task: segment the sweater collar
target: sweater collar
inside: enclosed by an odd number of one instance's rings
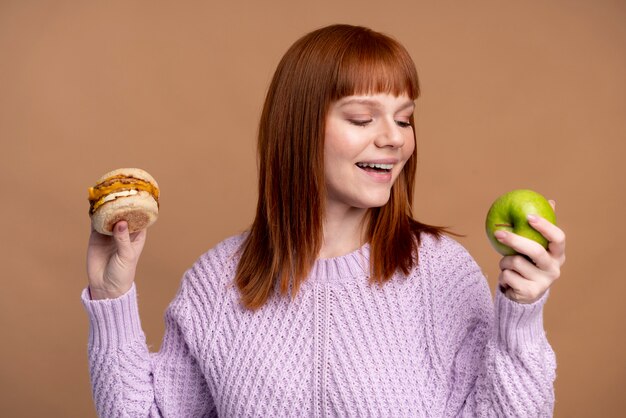
[[[341,281],[342,279],[360,277],[369,277],[369,268],[370,246],[368,242],[361,247],[354,251],[345,255],[341,256],[316,260],[309,274],[309,279],[316,281]]]

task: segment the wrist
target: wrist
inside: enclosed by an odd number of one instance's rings
[[[499,284],[497,288],[507,299],[520,304],[533,304],[540,300],[544,298],[549,289],[550,288],[546,289],[542,292],[537,294],[529,295],[518,293],[511,287],[505,287]]]
[[[90,324],[88,341],[90,347],[96,347],[103,350],[115,349],[133,342],[145,340],[141,329],[135,289],[133,284],[130,290],[124,295],[116,299],[90,300],[89,289],[88,287],[83,290],[81,297],[84,306],[88,314]]]
[[[89,285],[88,287],[89,295],[91,300],[95,300],[116,299],[122,296],[128,292],[132,286],[132,284],[126,288],[119,287],[114,289],[101,288]]]

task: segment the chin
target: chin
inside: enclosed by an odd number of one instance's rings
[[[378,208],[386,205],[389,201],[390,197],[390,193],[386,193],[386,194],[378,196],[370,196],[365,199],[360,199],[357,203],[356,201],[354,207],[364,208],[362,209]]]

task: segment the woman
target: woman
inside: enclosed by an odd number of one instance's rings
[[[247,233],[227,239],[202,256],[185,275],[178,293],[166,312],[166,331],[160,352],[149,354],[139,320],[134,282],[135,268],[146,237],[145,231],[129,237],[125,222],[116,224],[113,239],[92,232],[88,252],[89,287],[82,295],[90,320],[89,357],[95,403],[101,416],[458,416],[551,416],[556,362],[542,327],[542,309],[551,283],[558,278],[564,258],[564,232],[541,218],[530,218],[530,223],[550,241],[549,250],[512,233],[501,233],[498,240],[525,255],[503,257],[494,307],[485,279],[469,254],[439,228],[419,223],[410,217],[416,160],[413,110],[419,91],[416,69],[406,50],[391,38],[362,27],[334,25],[313,32],[296,41],[279,63],[266,99],[259,128],[259,198],[255,221]]]

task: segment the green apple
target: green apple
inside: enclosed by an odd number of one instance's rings
[[[494,236],[494,232],[500,230],[506,230],[535,241],[547,248],[549,242],[527,222],[527,215],[532,214],[540,216],[546,219],[556,225],[556,216],[548,200],[540,194],[531,190],[523,189],[519,189],[504,194],[496,199],[489,210],[486,219],[486,232],[490,242],[496,251],[503,255],[513,255],[518,253],[515,250],[499,242]]]

